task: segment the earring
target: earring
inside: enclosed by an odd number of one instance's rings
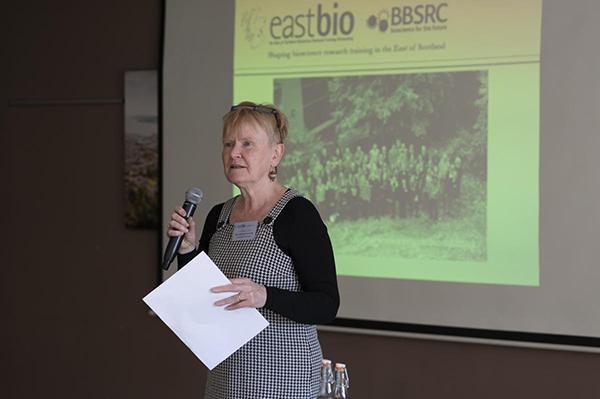
[[[275,168],[271,168],[268,175],[271,181],[274,182],[276,178],[277,174],[276,166]]]

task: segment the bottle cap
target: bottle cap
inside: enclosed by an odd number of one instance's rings
[[[338,370],[343,371],[346,367],[346,365],[342,363],[336,363],[336,367],[335,365],[336,370]]]
[[[330,367],[332,362],[331,361],[331,360],[326,359],[322,359],[322,364],[323,366],[327,366]]]

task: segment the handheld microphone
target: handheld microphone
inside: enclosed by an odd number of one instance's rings
[[[182,207],[186,212],[185,220],[186,220],[193,215],[197,206],[203,197],[202,191],[198,188],[191,188],[186,191],[186,199]],[[170,239],[164,255],[162,267],[165,270],[169,270],[168,269],[175,258],[177,254],[184,236],[171,237]]]

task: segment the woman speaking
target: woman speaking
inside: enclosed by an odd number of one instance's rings
[[[231,311],[245,307],[255,307],[271,324],[208,374],[205,398],[315,398],[318,394],[319,374],[322,355],[315,324],[331,322],[334,318],[340,305],[332,247],[326,228],[313,204],[294,189],[284,187],[277,179],[277,167],[284,154],[284,141],[288,132],[288,120],[276,106],[242,102],[224,115],[222,160],[226,179],[238,187],[242,194],[212,208],[206,219],[199,246],[195,248],[195,224],[193,218],[184,219],[185,211],[177,206],[168,225],[167,237],[184,236],[178,257],[179,267],[183,266],[201,251],[205,252],[230,280],[232,284],[213,288],[213,292],[232,292],[231,296],[215,303]]]

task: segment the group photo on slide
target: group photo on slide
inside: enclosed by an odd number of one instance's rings
[[[382,256],[438,260],[486,261],[486,221],[488,78],[487,71],[463,71],[459,72],[310,78],[274,79],[274,102],[290,115],[290,127],[296,134],[290,137],[287,147],[290,153],[282,160],[280,175],[284,184],[297,189],[313,201],[320,210],[330,232],[336,253],[347,255]]]

